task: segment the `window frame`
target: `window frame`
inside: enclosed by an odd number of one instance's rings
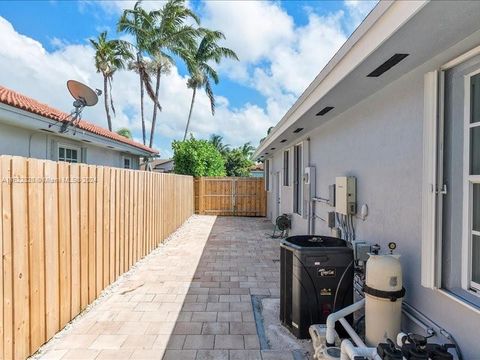
[[[442,286],[443,251],[442,246],[443,216],[443,196],[449,190],[443,184],[445,94],[445,75],[447,71],[468,61],[480,55],[480,45],[471,50],[449,61],[437,69],[425,74],[424,89],[423,162],[422,207],[422,242],[421,265],[421,286],[432,289],[480,315],[480,307],[477,301],[472,302],[467,296],[480,297],[480,291],[476,292],[467,287],[471,269],[471,258],[468,254],[470,247],[471,239],[464,235],[464,230],[469,228],[462,223],[461,257],[469,260],[462,262],[460,272],[460,287],[465,292],[467,297],[461,296]],[[465,117],[469,123],[470,111],[470,89],[468,89],[469,96],[464,98],[464,108],[464,132],[466,132]],[[470,203],[463,200],[462,211],[471,212]],[[469,149],[470,139],[468,134],[468,143],[464,141],[463,157],[467,156],[464,149]],[[463,168],[464,172],[470,169],[469,156]],[[474,75],[480,73],[480,69],[465,75],[470,77]],[[462,222],[469,221],[468,217],[462,215]],[[463,173],[463,187],[468,184]],[[471,195],[463,191],[463,197]]]
[[[480,74],[480,67],[478,69],[464,76],[464,126],[463,171],[463,214],[461,254],[462,254],[461,275],[461,284],[463,289],[475,295],[480,296],[480,284],[472,280],[473,253],[472,252],[472,239],[473,235],[480,236],[480,231],[476,231],[472,229],[473,199],[473,184],[480,184],[480,175],[470,175],[471,154],[470,150],[471,140],[471,131],[473,128],[480,127],[480,122],[471,123],[471,80],[473,76]]]
[[[283,186],[290,186],[290,149],[286,150],[284,150],[283,155]]]
[[[82,161],[82,157],[81,148],[73,145],[62,143],[58,143],[57,146],[57,161],[59,161],[71,163],[81,163]],[[75,162],[66,160],[66,151],[67,149],[76,151],[77,155],[77,161]],[[64,160],[60,160],[60,149],[63,148],[65,152]]]

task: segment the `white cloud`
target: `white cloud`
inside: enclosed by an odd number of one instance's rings
[[[96,73],[93,62],[93,51],[89,45],[67,45],[61,49],[50,52],[46,51],[42,44],[26,36],[19,34],[8,21],[0,16],[0,68],[9,70],[0,73],[0,84],[68,112],[72,107],[72,100],[65,86],[67,79],[76,79],[86,83],[94,88],[102,88],[103,82],[100,74]],[[207,137],[213,132],[222,134],[227,141],[234,145],[258,138],[264,133],[272,121],[264,110],[254,105],[246,104],[240,109],[232,111],[226,99],[219,96],[217,100],[218,105],[215,118],[211,115],[209,101],[204,92],[200,91],[197,96],[190,129],[199,137]],[[171,72],[162,80],[161,97],[164,111],[157,116],[156,145],[160,148],[168,148],[170,140],[182,138],[191,99],[191,90],[186,87],[186,77],[181,76],[174,66]],[[128,127],[133,131],[136,138],[141,138],[141,125],[139,112],[138,77],[133,73],[124,71],[116,74],[113,84],[113,93],[117,114],[114,120],[115,128]],[[98,105],[84,110],[84,118],[106,128],[106,123],[102,100]],[[152,109],[150,101],[146,98],[145,115],[148,130],[150,127]]]
[[[278,122],[301,93],[346,39],[345,24],[357,21],[371,9],[373,2],[348,1],[344,10],[322,16],[308,8],[308,20],[304,26],[296,26],[291,16],[276,2],[242,1],[207,1],[201,4],[202,25],[223,31],[227,38],[225,45],[235,50],[240,58],[240,62],[225,61],[220,68],[221,74],[243,85],[256,89],[266,105],[262,106],[246,103],[233,109],[227,98],[218,93],[216,115],[211,116],[209,101],[203,91],[198,91],[190,129],[198,137],[207,137],[214,132],[222,135],[227,143],[235,146],[251,140],[255,146],[268,128]],[[72,109],[72,100],[65,87],[67,79],[76,79],[96,88],[101,88],[103,84],[101,75],[95,72],[93,61],[93,51],[88,43],[69,44],[59,39],[51,39],[56,49],[49,53],[40,42],[18,33],[8,21],[0,16],[0,68],[10,70],[0,73],[0,84],[6,86],[66,111]],[[162,80],[161,99],[164,111],[158,115],[155,146],[169,154],[169,141],[182,138],[191,99],[191,90],[186,87],[186,77],[179,74],[177,68],[173,67],[170,73]],[[141,139],[140,106],[137,74],[124,71],[116,74],[113,84],[113,95],[117,111],[114,123],[116,128],[127,127],[133,131],[136,139]],[[103,104],[102,100],[96,107],[85,109],[85,118],[106,127]],[[134,1],[112,1],[99,3],[103,10],[115,16],[124,8],[133,6]],[[145,116],[149,130],[152,110],[149,99],[146,99]],[[144,1],[142,6],[159,8],[158,2]],[[99,6],[97,2],[83,1],[80,6]]]

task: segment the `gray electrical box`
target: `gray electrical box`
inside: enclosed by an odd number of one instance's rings
[[[337,177],[335,187],[335,211],[340,214],[345,215],[352,215],[356,214],[357,210],[356,201],[356,178],[351,176],[348,177],[344,176],[342,177]]]

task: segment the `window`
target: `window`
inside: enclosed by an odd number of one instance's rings
[[[293,196],[294,194],[293,209],[294,213],[301,214],[302,194],[301,190],[302,182],[303,169],[302,164],[302,145],[301,144],[294,146],[294,181],[293,186],[294,184],[294,189]]]
[[[464,216],[464,232],[463,245],[464,251],[468,260],[464,265],[463,275],[467,290],[472,290],[480,293],[480,69],[475,72],[465,77],[465,108],[466,112],[465,117],[464,152],[464,202],[463,206]]]
[[[132,169],[132,159],[129,157],[123,157],[123,168],[128,169]]]
[[[290,176],[289,171],[289,150],[285,150],[284,153],[283,164],[284,162],[283,171],[283,185],[285,186],[289,186],[289,180]]]
[[[64,145],[59,145],[58,148],[58,161],[63,161],[73,163],[78,163],[80,160],[80,149],[78,148],[73,147]]]
[[[265,188],[266,191],[270,191],[270,160],[265,160],[264,167]]]
[[[480,51],[476,56],[446,64],[441,71],[434,71],[425,75],[424,128],[424,162],[422,220],[422,286],[439,289],[453,296],[470,306],[480,309]]]

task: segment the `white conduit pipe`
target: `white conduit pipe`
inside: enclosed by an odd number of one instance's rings
[[[333,346],[335,342],[335,337],[336,333],[335,328],[335,322],[343,318],[364,307],[365,303],[365,298],[357,302],[334,313],[332,313],[327,317],[326,326],[327,326],[326,333],[326,340],[327,346]]]
[[[345,318],[342,318],[338,320],[342,325],[349,335],[351,339],[352,339],[356,346],[361,347],[366,347],[365,343],[362,340],[350,325],[346,320]]]
[[[340,360],[352,360],[357,356],[361,357],[365,357],[371,360],[381,360],[381,359],[377,352],[376,348],[362,347],[355,347],[350,340],[346,339],[341,342],[341,353]]]

